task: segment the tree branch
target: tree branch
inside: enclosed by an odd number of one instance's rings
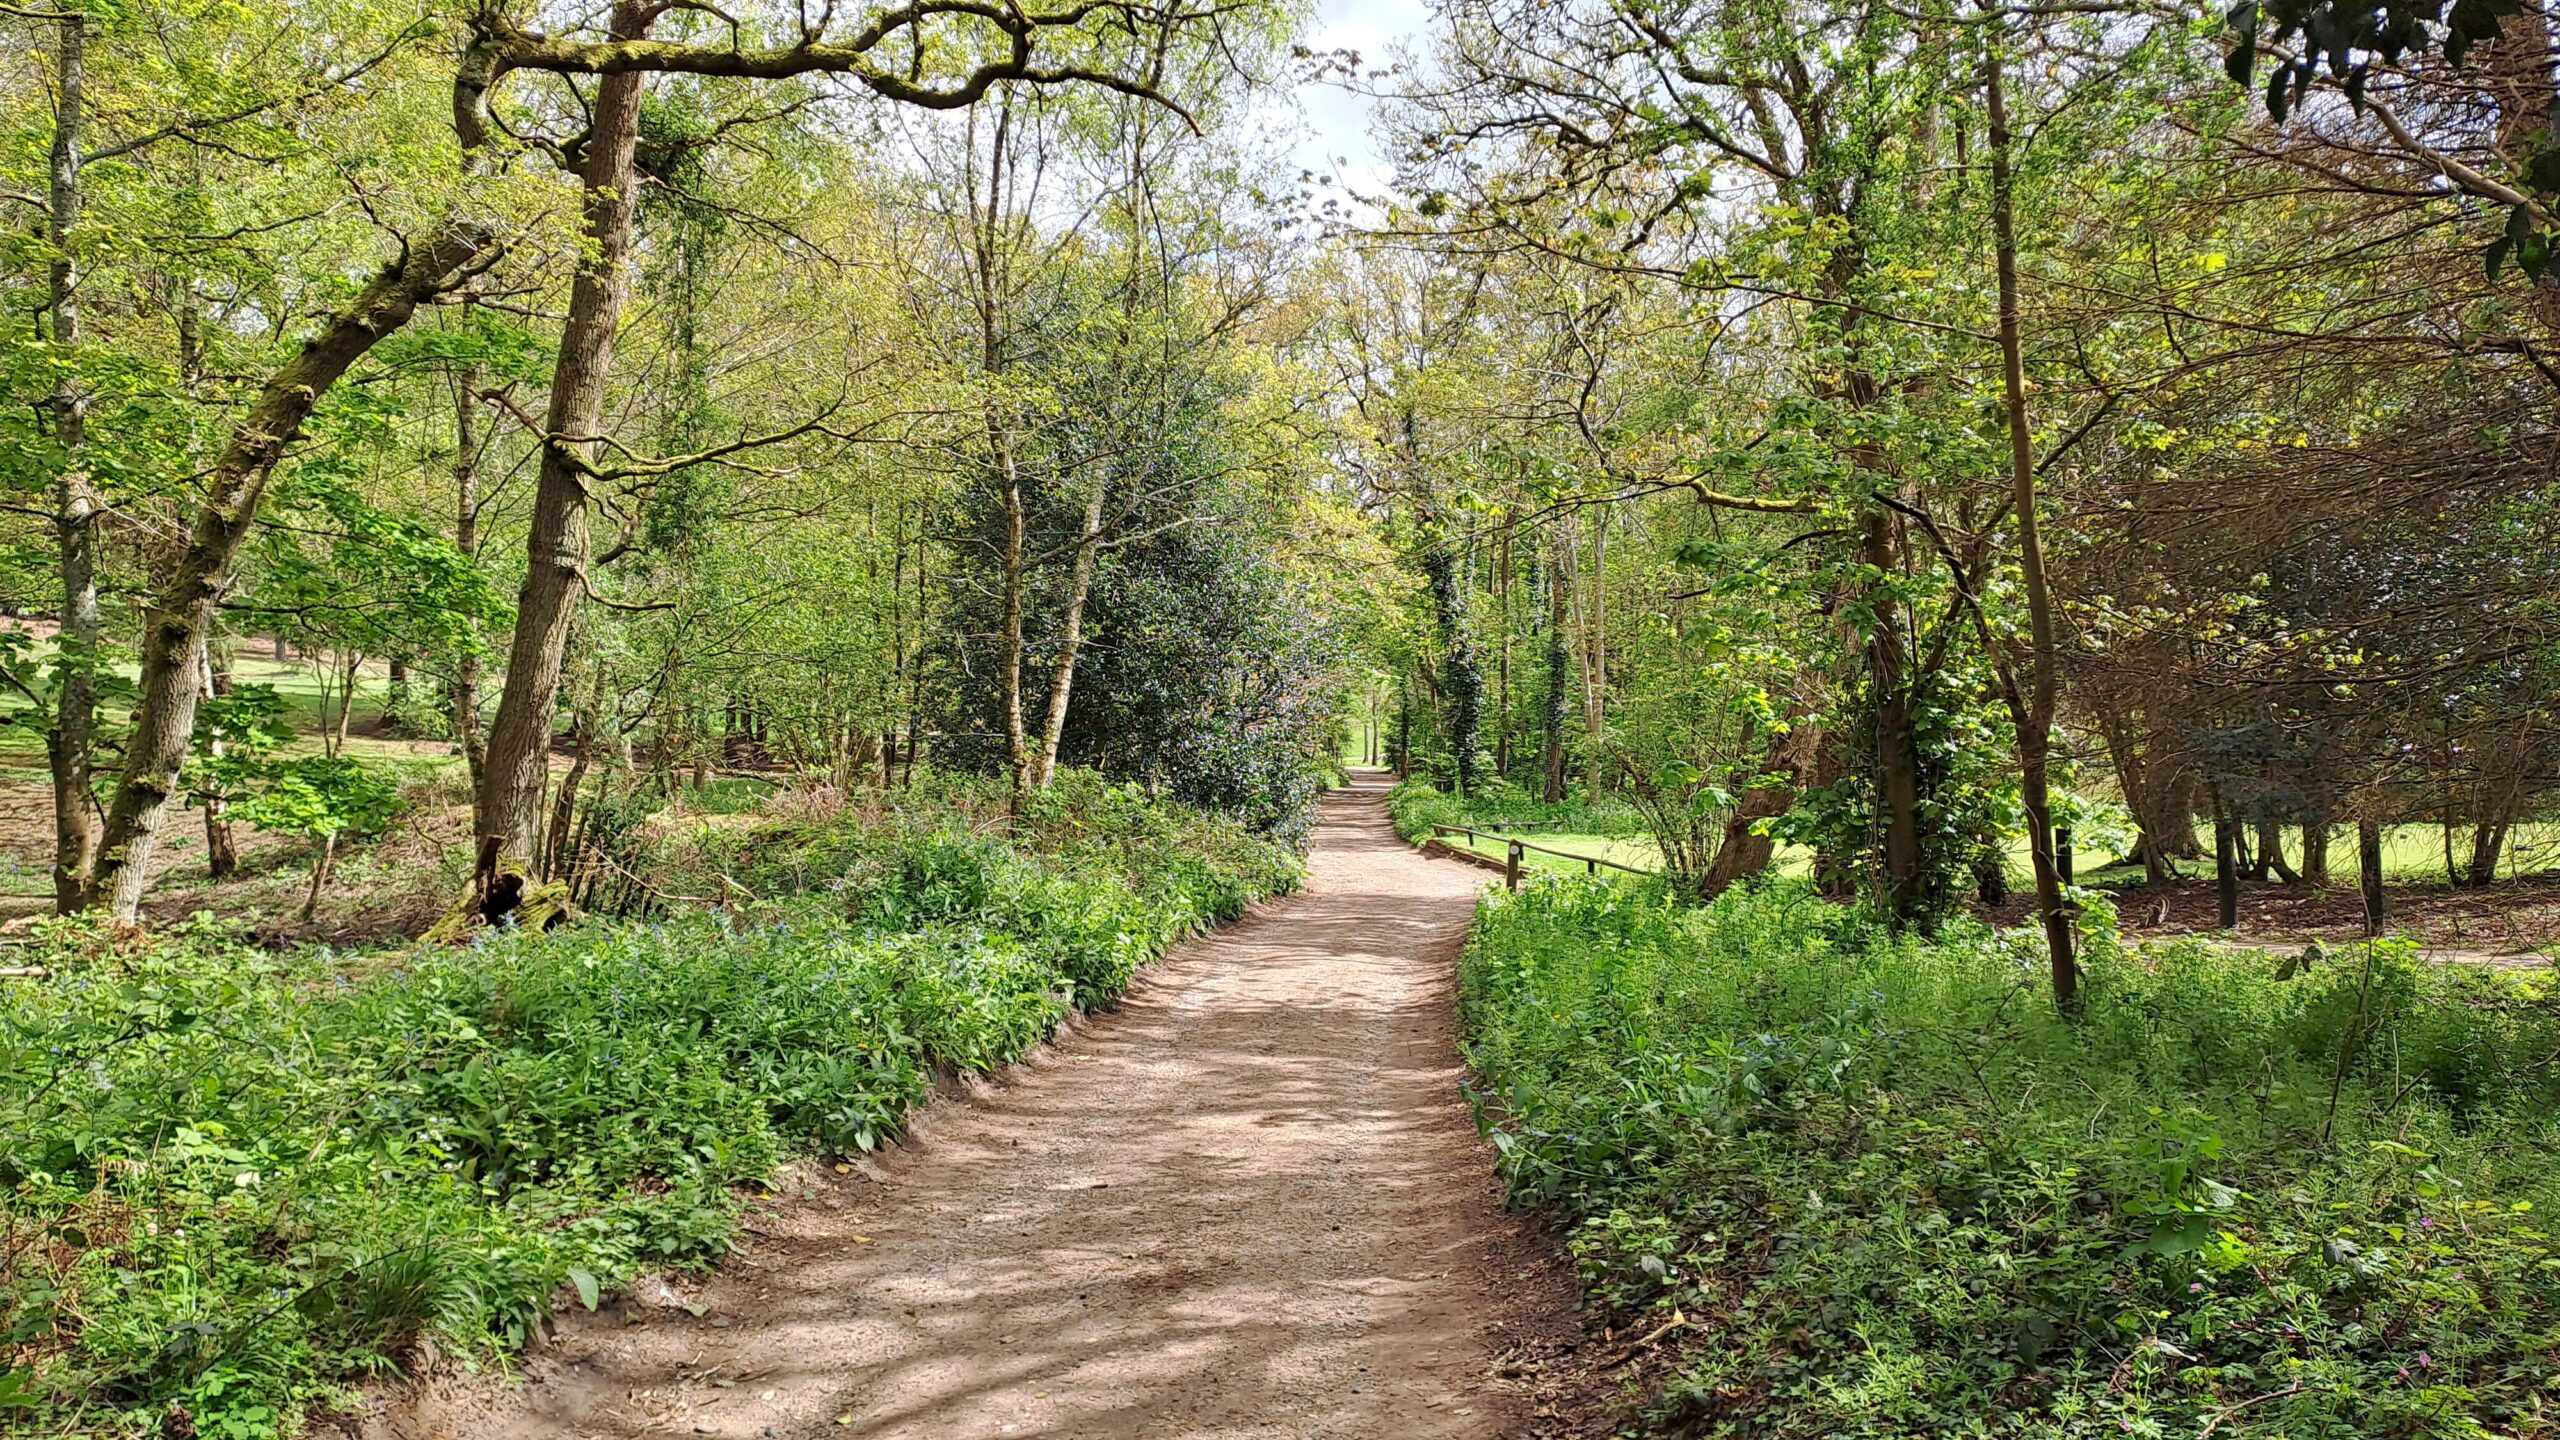
[[[489,94],[515,69],[598,76],[642,71],[736,78],[782,79],[815,74],[842,75],[891,100],[928,109],[959,109],[974,104],[1002,81],[1039,85],[1086,83],[1161,105],[1199,131],[1190,111],[1158,90],[1153,77],[1134,77],[1080,65],[1038,64],[1038,40],[1042,33],[1075,31],[1096,18],[1111,18],[1132,34],[1214,18],[1223,9],[1163,9],[1126,0],[1080,0],[1059,10],[1035,12],[993,0],[914,0],[879,15],[844,41],[829,43],[810,38],[785,46],[706,45],[656,39],[580,40],[518,28],[492,7],[478,12],[453,85],[453,124],[466,149],[477,149],[489,139]],[[920,72],[922,49],[896,70],[876,61],[873,54],[894,37],[916,34],[936,20],[961,20],[988,27],[1002,37],[1003,55],[936,82]]]

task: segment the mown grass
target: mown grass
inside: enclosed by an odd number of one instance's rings
[[[1496,830],[1528,823],[1557,832],[1646,841],[1641,817],[1630,807],[1610,799],[1595,804],[1576,798],[1551,805],[1509,784],[1495,785],[1476,795],[1461,797],[1442,791],[1426,779],[1403,780],[1388,793],[1389,815],[1401,838],[1413,843],[1430,837],[1433,824],[1474,825]]]
[[[1959,924],[1937,940],[1895,937],[1786,883],[1684,913],[1649,888],[1557,880],[1486,900],[1462,973],[1466,1043],[1514,1196],[1561,1210],[1586,1282],[1640,1334],[1672,1321],[1646,1425],[1655,1433],[1781,1436],[2440,1436],[2551,1434],[2560,1341],[2560,1269],[2544,1219],[2560,1201],[2560,1021],[2545,978],[2423,967],[2390,945],[2285,979],[2269,958],[2188,946],[2129,958],[2094,929],[2085,1017],[2065,1022],[2040,990],[2032,944]]]
[[[1399,834],[1413,844],[1431,836],[1431,824],[1472,825],[1506,833],[1521,820],[1543,822],[1536,831],[1517,831],[1524,838],[1645,868],[1658,867],[1661,855],[1632,808],[1609,802],[1593,805],[1578,799],[1548,806],[1507,785],[1481,796],[1464,798],[1446,794],[1424,779],[1403,781],[1389,795]],[[2385,828],[2382,870],[2391,883],[2421,886],[2446,883],[2441,828],[2433,825],[2409,824]],[[2518,826],[2499,872],[2503,876],[2542,872],[2560,860],[2560,823],[2532,822]],[[2084,885],[2137,885],[2144,879],[2141,867],[2108,864],[2117,856],[2092,852],[2083,845],[2075,879]],[[2352,893],[2360,881],[2360,863],[2350,826],[2332,840],[2329,889]],[[1771,872],[1783,879],[1811,876],[1814,855],[1810,847],[1781,842],[1772,857]],[[2022,834],[2006,841],[2006,866],[2014,885],[2024,889],[2031,873],[2026,841]],[[1568,862],[1542,863],[1531,857],[1532,868],[1576,874],[1582,868]],[[2300,834],[2288,829],[2285,838],[2288,860],[2300,864]],[[2181,863],[2185,873],[2211,878],[2211,864]],[[1499,841],[1478,841],[1470,847],[1497,856],[1504,849]],[[2468,832],[2457,837],[2457,858],[2468,863]],[[1451,844],[1470,845],[1464,837],[1448,837]]]
[[[2413,822],[2383,828],[2382,872],[2388,882],[2440,886],[2448,882],[2441,826]],[[2545,872],[2560,862],[2560,822],[2528,821],[2516,827],[2498,870],[2501,878]],[[2344,826],[2331,838],[2329,887],[2352,892],[2361,882],[2361,868],[2353,826]],[[2145,876],[2142,867],[2106,865],[2117,856],[2083,854],[2080,881],[2093,884],[2139,884]],[[2214,872],[2210,854],[2201,861],[2179,861],[2180,871],[2209,880]],[[2302,861],[2300,833],[2288,829],[2284,838],[2287,861],[2298,867]],[[2470,853],[2468,828],[2458,830],[2455,839],[2456,863],[2467,865]],[[2212,839],[2209,827],[2200,827],[2200,839],[2209,847]]]
[[[1517,837],[1534,844],[1644,870],[1658,869],[1661,860],[1659,848],[1646,839],[1581,832],[1540,830],[1532,833],[1520,833]],[[1577,860],[1536,850],[1523,850],[1524,870],[1542,873],[1584,875],[1590,868]],[[1500,860],[1507,855],[1507,841],[1493,833],[1481,833],[1472,838],[1462,834],[1441,837],[1447,844]]]
[[[646,1267],[708,1264],[729,1244],[742,1194],[794,1153],[862,1151],[890,1141],[937,1074],[994,1068],[1045,1039],[1070,1007],[1108,1005],[1145,959],[1297,880],[1295,856],[1225,825],[1077,775],[1015,835],[989,834],[966,807],[920,805],[888,819],[772,823],[758,828],[762,879],[798,872],[814,882],[735,911],[532,935],[505,929],[468,948],[359,960],[318,950],[275,956],[244,949],[212,922],[154,941],[56,923],[25,956],[54,973],[11,984],[0,1028],[0,1431],[12,1435],[150,1436],[179,1423],[202,1437],[283,1434],[362,1376],[403,1363],[422,1339],[471,1353],[516,1346],[564,1292],[590,1304]]]

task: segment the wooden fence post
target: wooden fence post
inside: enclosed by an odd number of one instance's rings
[[[1506,860],[1506,882],[1509,890],[1515,893],[1521,889],[1523,864],[1523,847],[1520,841],[1513,839],[1508,842]]]
[[[2226,931],[2236,928],[2238,915],[2238,876],[2236,858],[2237,828],[2233,818],[2217,809],[2215,821],[2217,890],[2220,928]]]

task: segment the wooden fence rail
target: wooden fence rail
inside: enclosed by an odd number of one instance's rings
[[[1431,827],[1435,836],[1464,835],[1472,844],[1479,839],[1499,841],[1506,846],[1505,876],[1508,887],[1515,892],[1520,888],[1524,853],[1531,851],[1585,864],[1587,874],[1595,876],[1599,868],[1604,867],[1639,876],[1650,876],[1659,872],[1602,858],[1534,844],[1510,836],[1472,826],[1435,824]]]

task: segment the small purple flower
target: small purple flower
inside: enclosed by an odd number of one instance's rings
[[[2201,1282],[2191,1282],[2188,1288],[2191,1293],[2201,1293],[2205,1288]]]
[[[2432,1229],[2435,1223],[2431,1216],[2421,1215],[2416,1222],[2421,1229]]]
[[[2422,1368],[2431,1369],[2435,1365],[2431,1353],[2421,1352],[2416,1358],[2418,1365]]]

